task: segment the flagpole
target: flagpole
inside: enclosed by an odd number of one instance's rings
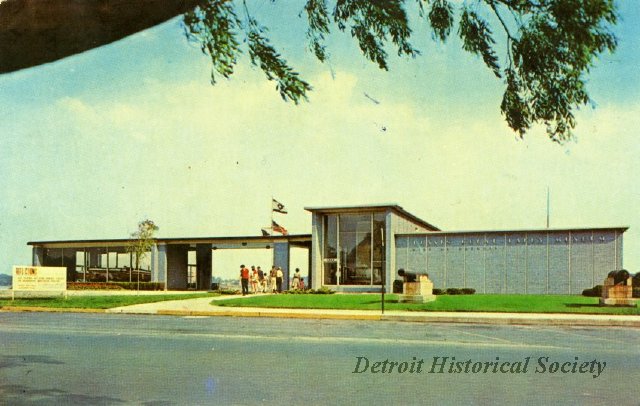
[[[550,223],[550,195],[549,186],[547,186],[547,203],[546,228],[549,229]]]
[[[274,217],[273,210],[273,202],[274,198],[272,194],[272,200],[269,205],[270,213],[270,220],[268,228],[270,231],[270,235],[272,238],[274,234],[273,225],[273,221]],[[273,247],[274,244],[268,244],[272,247],[271,250],[272,255],[271,260],[271,266],[273,267],[275,264],[275,250]]]

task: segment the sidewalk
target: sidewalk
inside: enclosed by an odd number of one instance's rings
[[[373,320],[436,323],[459,323],[509,325],[543,325],[566,326],[597,326],[640,327],[640,316],[605,315],[564,314],[522,313],[443,312],[385,311],[384,315],[378,310],[291,309],[271,308],[230,307],[215,306],[210,304],[213,300],[226,300],[243,296],[219,296],[221,297],[179,300],[144,304],[108,309],[105,313],[149,314],[183,316],[216,316],[239,317],[265,317],[321,319]]]
[[[237,307],[225,307],[212,305],[211,301],[220,301],[244,297],[240,295],[225,295],[221,296],[148,303],[114,308],[104,310],[20,307],[6,307],[0,311],[76,312],[107,313],[188,316],[264,317],[314,319],[370,320],[433,323],[455,323],[505,325],[585,326],[631,327],[640,328],[640,316],[626,315],[564,314],[532,313],[494,313],[472,312],[435,312],[387,311],[383,314],[378,310],[296,309]],[[91,291],[69,291],[74,295],[89,295],[98,293]],[[127,292],[131,294],[157,294],[157,292]],[[181,292],[186,294],[191,292]]]

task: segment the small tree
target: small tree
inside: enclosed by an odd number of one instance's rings
[[[154,233],[160,229],[152,220],[146,219],[146,220],[139,222],[137,231],[130,234],[131,238],[127,247],[127,251],[133,254],[135,258],[135,267],[137,275],[137,288],[139,291],[140,274],[140,270],[139,266],[142,259],[143,260],[154,244]]]

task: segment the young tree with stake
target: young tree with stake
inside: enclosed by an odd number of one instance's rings
[[[137,276],[137,288],[139,291],[140,275],[140,262],[144,259],[151,249],[155,242],[154,234],[160,229],[152,220],[147,219],[138,223],[138,229],[130,235],[131,239],[126,250],[134,255],[135,263],[135,268]]]

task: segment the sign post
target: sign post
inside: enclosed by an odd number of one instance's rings
[[[384,303],[385,299],[386,283],[386,269],[382,269],[381,282],[382,280],[381,293],[381,314],[384,315]],[[381,245],[384,249],[385,245],[384,234],[384,230],[380,228],[381,234]]]

